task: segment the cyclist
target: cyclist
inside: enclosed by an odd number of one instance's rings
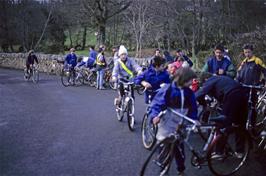
[[[152,91],[146,91],[145,94],[145,104],[146,102],[148,105],[149,98],[147,97],[151,96],[151,100],[154,96],[157,89],[158,90],[160,88],[161,84],[168,83],[170,83],[170,80],[169,75],[165,69],[164,68],[165,59],[164,59],[159,56],[155,56],[153,59],[152,65],[146,70],[141,74],[135,78],[135,84],[144,86],[146,89],[150,89]]]
[[[65,58],[64,66],[65,68],[69,66],[72,68],[70,68],[72,71],[77,64],[77,57],[75,53],[75,49],[73,48],[71,48],[70,51],[69,55],[68,53],[67,56]]]
[[[134,60],[129,58],[127,50],[124,45],[121,45],[119,48],[118,54],[119,58],[115,64],[112,73],[112,81],[115,82],[120,78],[128,80],[129,79],[133,79],[134,75],[133,71],[134,72],[136,72],[139,74],[141,73],[142,69]],[[121,97],[124,95],[124,91],[123,84],[119,83],[118,88],[119,86],[119,93],[118,91],[119,97],[115,99],[115,103],[113,103],[117,106],[119,105],[121,101]],[[134,98],[134,95],[132,91],[132,95]]]
[[[222,104],[222,110],[221,114],[225,116],[224,122],[222,122],[225,127],[229,127],[233,124],[238,127],[236,132],[237,136],[236,140],[238,156],[241,157],[243,150],[243,145],[241,135],[245,130],[245,126],[247,118],[248,108],[248,100],[246,96],[245,97],[245,92],[241,85],[236,81],[232,79],[227,76],[214,76],[210,73],[206,72],[202,72],[200,78],[200,83],[202,86],[196,93],[196,98],[200,104],[205,105],[205,98],[204,100],[205,95],[209,95],[216,98],[218,102]],[[216,154],[220,155],[221,153]],[[219,152],[221,151],[216,151]]]
[[[253,55],[253,45],[249,44],[245,44],[243,47],[243,50],[245,58],[238,69],[237,80],[241,83],[248,85],[259,85],[261,81],[261,75],[263,74],[265,80],[266,76],[266,67],[262,60],[259,58]],[[258,99],[257,91],[254,88],[251,97],[253,104],[256,104]],[[251,125],[254,125],[256,121],[256,112],[254,111],[252,112]],[[245,87],[247,96],[249,96],[249,88],[246,88]]]
[[[210,57],[205,64],[202,70],[204,72],[209,72],[215,75],[225,75],[230,77],[233,78],[235,77],[236,73],[234,66],[231,61],[226,58],[223,54],[224,52],[224,47],[221,45],[216,45],[214,49],[214,56]]]
[[[96,64],[97,76],[97,80],[96,89],[100,89],[101,90],[106,89],[103,86],[103,81],[104,73],[106,66],[107,66],[106,61],[104,54],[105,47],[102,44],[99,48],[98,54],[96,60]]]
[[[189,87],[192,83],[192,79],[196,77],[195,72],[189,68],[181,68],[175,73],[174,79],[172,83],[167,85],[160,89],[153,99],[151,103],[151,109],[149,117],[153,122],[154,124],[158,124],[158,131],[156,137],[158,141],[161,141],[171,133],[175,132],[177,124],[181,121],[172,114],[161,116],[163,117],[158,117],[159,113],[169,107],[177,110],[191,118],[197,120],[197,106],[195,96],[193,92]],[[175,149],[175,157],[178,171],[179,175],[183,175],[185,168],[185,160],[184,145],[185,144],[181,143],[178,148],[182,150]],[[197,121],[199,126],[200,123]]]
[[[26,72],[27,74],[31,73],[29,72],[31,68],[34,64],[36,61],[37,65],[39,63],[37,57],[34,53],[34,50],[30,50],[28,53],[28,56],[26,60]]]

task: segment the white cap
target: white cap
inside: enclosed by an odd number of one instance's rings
[[[124,45],[122,45],[119,47],[118,56],[121,56],[119,55],[124,54],[128,55],[127,49],[126,49]]]

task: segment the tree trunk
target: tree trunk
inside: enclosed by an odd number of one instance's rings
[[[73,46],[72,36],[71,29],[68,29],[69,36],[70,44],[70,48],[74,47]]]
[[[87,28],[85,25],[84,27],[82,39],[82,50],[84,50],[86,46],[86,40],[87,32]]]
[[[106,23],[107,22],[103,21],[102,22],[99,26],[99,38],[97,39],[99,39],[98,43],[99,45],[104,44],[105,44],[105,40],[106,36],[105,37],[106,31]]]

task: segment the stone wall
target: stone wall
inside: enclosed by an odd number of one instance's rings
[[[42,54],[41,54],[35,53],[38,59],[39,63],[39,69],[41,72],[45,72],[55,74],[60,74],[63,64],[62,65],[65,56],[63,55]],[[25,65],[27,54],[23,53],[0,53],[0,67],[10,68],[19,69],[24,69],[25,67]],[[135,59],[138,64],[139,62],[140,66],[144,60],[144,63],[146,59]]]
[[[59,74],[63,64],[57,61],[63,61],[64,57],[63,55],[59,55],[43,54],[36,54],[37,57],[39,62],[39,70],[42,72],[52,73]],[[26,60],[27,54],[23,53],[0,53],[0,67],[10,68],[19,69],[24,69],[25,67]]]

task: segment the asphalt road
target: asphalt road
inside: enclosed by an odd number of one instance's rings
[[[0,176],[89,176],[93,175],[106,176],[116,176],[121,175],[125,176],[138,175],[141,167],[149,153],[142,147],[140,129],[140,124],[145,108],[143,97],[136,95],[136,131],[130,132],[125,121],[119,123],[116,118],[113,103],[116,92],[111,90],[96,90],[95,88],[83,86],[66,88],[62,86],[59,77],[43,74],[40,75],[40,82],[35,84],[23,80],[23,72],[19,70],[0,69]],[[266,175],[266,155],[252,153],[247,163],[236,175],[247,176],[254,175],[259,176]],[[190,155],[187,151],[187,164],[186,176],[201,175],[206,176],[211,174],[207,167],[197,170],[190,165]],[[194,143],[197,145],[197,138]]]

